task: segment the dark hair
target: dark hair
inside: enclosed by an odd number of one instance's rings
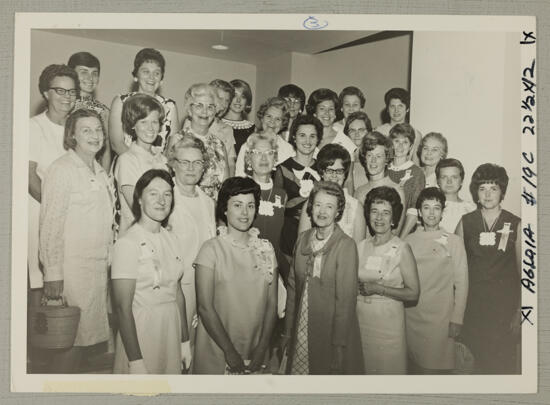
[[[386,201],[392,206],[392,221],[391,228],[394,229],[398,227],[403,209],[403,205],[398,192],[394,188],[386,186],[382,186],[371,189],[367,194],[364,205],[364,216],[370,229],[370,210],[373,203]]]
[[[436,200],[440,202],[443,209],[445,207],[446,199],[444,194],[439,187],[429,187],[424,189],[419,193],[416,203],[416,210],[420,210],[423,202],[427,200]]]
[[[307,125],[311,125],[315,127],[317,135],[317,141],[316,145],[320,144],[323,134],[323,128],[322,124],[319,119],[311,115],[298,115],[292,123],[291,127],[289,131],[289,136],[288,141],[296,151],[296,134],[300,126]]]
[[[144,62],[154,62],[160,67],[161,71],[161,79],[165,78],[164,77],[165,71],[165,66],[166,62],[162,54],[158,50],[151,48],[144,48],[139,51],[136,55],[134,61],[134,68],[131,74],[135,77],[137,76],[137,72]]]
[[[62,64],[53,64],[46,67],[41,73],[39,80],[39,90],[42,96],[46,99],[43,94],[48,91],[51,85],[51,82],[57,77],[68,77],[72,79],[74,83],[74,87],[80,92],[80,87],[79,80],[78,76],[74,69],[66,65]]]
[[[376,131],[367,134],[362,140],[359,149],[359,160],[362,166],[366,169],[367,165],[366,158],[366,153],[375,149],[379,145],[385,147],[386,161],[386,167],[393,159],[394,151],[392,142],[386,137],[382,134]]]
[[[482,184],[493,183],[498,185],[501,190],[501,201],[503,200],[507,189],[509,179],[506,171],[503,167],[490,163],[486,163],[479,166],[473,173],[469,188],[473,201],[477,203],[478,207],[480,206],[478,192],[479,188]]]
[[[235,80],[231,80],[230,84],[232,85],[235,90],[240,89],[247,102],[247,103],[244,109],[245,114],[248,115],[250,112],[253,98],[252,93],[250,86],[246,81],[239,79],[233,79]]]
[[[270,97],[263,103],[262,103],[257,112],[256,115],[259,121],[258,129],[263,130],[263,127],[261,122],[269,108],[274,107],[280,109],[282,112],[282,120],[281,127],[280,131],[285,131],[288,126],[289,118],[290,118],[287,104],[285,100],[279,97]]]
[[[420,165],[421,166],[425,166],[421,159],[422,150],[425,142],[429,139],[433,138],[439,141],[442,145],[442,149],[443,154],[441,158],[442,159],[446,158],[448,151],[448,146],[447,139],[440,133],[434,132],[430,132],[422,137],[417,150],[417,155]]]
[[[316,111],[317,106],[321,103],[325,101],[332,101],[335,109],[335,113],[340,110],[340,105],[337,94],[333,91],[329,89],[325,88],[321,88],[312,92],[309,97],[307,101],[306,107],[306,111],[308,115],[313,115]]]
[[[217,221],[221,221],[227,225],[227,219],[226,214],[228,202],[230,198],[240,194],[253,194],[255,202],[255,219],[258,214],[261,192],[259,185],[250,177],[230,177],[224,180],[218,193],[218,197],[215,212]]]
[[[161,125],[164,118],[164,109],[161,103],[154,97],[144,94],[139,93],[134,95],[133,95],[126,99],[123,105],[121,116],[122,123],[124,131],[135,141],[137,137],[134,127],[138,121],[147,117],[152,111],[159,111],[159,121]]]
[[[351,157],[348,151],[342,146],[338,144],[329,143],[322,147],[317,156],[316,161],[317,171],[321,174],[330,166],[334,164],[337,159],[341,159],[344,168],[345,174],[344,181],[346,180],[349,174],[351,163]]]
[[[368,133],[372,132],[372,130],[373,130],[371,121],[366,112],[362,111],[357,111],[348,115],[347,119],[346,119],[343,131],[348,137],[349,135],[349,128],[352,123],[357,120],[360,120],[364,122]]]
[[[411,148],[414,144],[416,138],[415,130],[411,125],[406,123],[398,124],[393,126],[390,130],[389,135],[390,140],[394,140],[399,136],[403,136],[407,138],[410,143]]]
[[[465,172],[464,168],[462,164],[459,160],[452,158],[444,158],[446,159],[441,159],[438,163],[435,169],[436,177],[436,179],[439,179],[441,169],[448,167],[455,167],[459,169],[461,180],[464,180],[465,176]]]
[[[100,72],[100,63],[98,58],[88,52],[77,52],[70,56],[69,61],[68,59],[67,65],[73,69],[77,66],[83,66],[91,68],[97,68]]]
[[[366,99],[362,91],[358,88],[354,86],[348,86],[343,89],[340,93],[338,97],[341,109],[343,107],[344,97],[352,95],[358,97],[360,101],[360,104],[361,108],[364,108],[366,101]]]
[[[168,171],[160,169],[150,169],[141,176],[136,183],[133,195],[132,212],[135,219],[134,223],[137,223],[141,218],[141,205],[138,200],[142,197],[144,189],[156,178],[160,178],[170,185],[173,194],[174,183],[170,174]],[[173,210],[175,202],[175,198],[172,198],[171,206],[169,214],[166,217],[161,223],[162,227],[166,227],[170,215]]]
[[[384,96],[384,100],[387,109],[389,106],[389,104],[392,99],[398,99],[405,105],[407,109],[410,107],[410,95],[408,91],[402,88],[392,88],[386,92]]]
[[[224,91],[230,95],[229,102],[230,103],[233,98],[235,94],[235,90],[233,86],[228,82],[221,79],[213,79],[209,84],[217,89],[220,89]]]
[[[105,136],[105,129],[103,121],[100,115],[95,111],[90,109],[82,108],[83,109],[78,109],[72,112],[67,118],[65,125],[63,141],[63,146],[65,150],[71,149],[75,150],[77,142],[74,137],[76,126],[77,121],[82,118],[92,117],[98,119],[101,125],[103,133],[103,140],[104,142],[102,147],[98,154],[102,152],[105,148],[106,137]]]
[[[284,98],[293,96],[300,100],[301,104],[300,106],[300,110],[303,110],[306,100],[305,92],[298,86],[293,84],[288,84],[280,87],[278,91],[278,97]]]
[[[339,222],[342,218],[345,207],[345,197],[343,189],[337,184],[333,182],[327,181],[319,181],[314,183],[314,186],[309,196],[307,201],[306,212],[313,221],[312,213],[314,201],[317,194],[322,191],[337,198],[337,214],[335,218],[335,222]]]

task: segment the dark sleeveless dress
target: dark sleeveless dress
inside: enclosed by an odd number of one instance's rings
[[[469,292],[461,338],[474,354],[477,374],[514,374],[522,371],[516,369],[516,344],[520,342],[520,337],[513,336],[510,329],[510,324],[518,305],[521,289],[519,273],[516,260],[515,242],[518,235],[520,218],[503,209],[493,229],[496,237],[494,245],[480,246],[480,233],[485,232],[483,217],[479,209],[462,216],[464,238],[469,270]],[[508,239],[503,250],[499,248],[504,234],[497,231],[505,229],[506,222],[509,226]]]

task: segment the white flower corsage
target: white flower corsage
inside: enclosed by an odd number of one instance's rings
[[[300,182],[300,187],[299,192],[300,196],[304,198],[308,198],[312,190],[314,185],[313,180],[309,179],[301,179]]]
[[[406,170],[405,174],[401,179],[399,183],[399,184],[402,188],[408,180],[412,178],[411,171],[411,169],[407,169],[409,170]]]

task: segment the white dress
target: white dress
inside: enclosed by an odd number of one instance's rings
[[[404,304],[401,302],[385,296],[376,295],[366,296],[358,295],[357,306],[357,313],[361,336],[365,370],[366,374],[407,374]],[[404,242],[395,236],[384,244],[379,246],[374,246],[371,239],[366,239],[358,244],[359,262],[358,278],[360,282],[374,282],[388,287],[403,288],[404,284],[400,269],[401,256]]]
[[[454,233],[458,224],[461,219],[463,215],[474,211],[478,207],[473,202],[469,201],[463,201],[459,202],[451,201],[447,200],[443,211],[442,218],[440,224],[440,228],[444,229],[450,233]]]
[[[151,233],[138,224],[134,224],[123,237],[117,240],[114,250],[112,268],[112,279],[136,279],[132,311],[135,321],[137,336],[142,355],[147,371],[151,374],[181,374],[181,319],[176,300],[176,294],[183,271],[183,261],[179,251],[177,237],[162,227],[158,233]],[[128,360],[120,332],[117,338],[113,373],[129,373]]]

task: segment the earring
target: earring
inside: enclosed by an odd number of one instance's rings
[[[135,81],[133,82],[135,82],[139,81],[138,80],[135,76],[133,80]]]

